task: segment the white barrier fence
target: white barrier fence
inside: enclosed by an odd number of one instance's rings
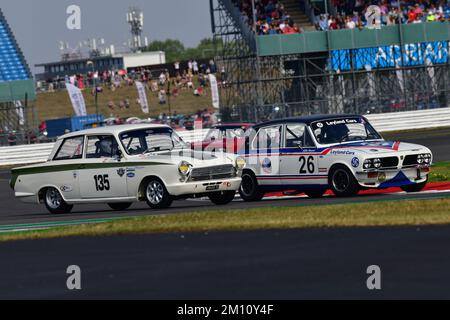
[[[368,115],[367,117],[374,127],[380,132],[385,132],[403,130],[444,127],[450,126],[450,108],[443,108],[441,109],[425,110],[417,111]],[[53,148],[53,143],[47,144],[29,145],[13,147],[0,147],[0,166],[18,165],[42,162],[46,161]],[[208,130],[199,130],[195,131],[183,131],[179,132],[180,136],[187,142],[200,141],[204,138]]]
[[[48,158],[53,149],[54,143],[44,143],[46,144],[26,145],[11,147],[0,147],[0,166],[21,165],[32,164],[34,163],[45,162]],[[194,131],[182,131],[178,134],[188,143],[196,141],[201,141],[207,134],[208,130],[198,130]]]

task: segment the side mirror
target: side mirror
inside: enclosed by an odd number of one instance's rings
[[[115,157],[116,157],[116,160],[120,162],[123,157],[123,154],[121,150],[119,149],[117,149]]]
[[[303,149],[303,141],[295,141],[292,143],[298,147],[296,148]]]

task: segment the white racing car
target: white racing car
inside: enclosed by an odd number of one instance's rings
[[[151,208],[159,209],[169,207],[173,200],[194,197],[208,197],[216,205],[225,205],[232,201],[241,183],[241,175],[246,159],[222,153],[198,153],[191,150],[170,127],[159,125],[130,125],[93,129],[69,134],[61,137],[56,143],[47,163],[12,170],[11,185],[17,198],[27,203],[44,203],[51,213],[57,214],[70,212],[74,204],[95,203],[105,203],[115,210],[127,210],[133,202],[146,201]]]
[[[417,192],[422,190],[427,183],[432,161],[432,153],[428,148],[418,145],[406,143],[385,141],[369,123],[366,118],[354,115],[334,116],[313,116],[275,121],[256,126],[252,137],[247,140],[245,156],[247,163],[243,173],[240,194],[245,201],[257,201],[262,199],[265,193],[272,191],[290,191],[299,193],[304,192],[310,197],[321,197],[329,188],[338,196],[352,196],[357,194],[361,189],[399,187],[408,192]]]

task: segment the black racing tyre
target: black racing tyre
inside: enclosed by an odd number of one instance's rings
[[[428,178],[427,181],[426,181],[422,183],[405,186],[401,187],[402,190],[408,193],[413,193],[422,191],[426,186],[428,182]]]
[[[356,195],[360,192],[360,187],[357,181],[353,175],[348,168],[342,165],[338,165],[333,168],[330,173],[329,178],[329,184],[334,194],[338,197],[351,197]]]
[[[117,211],[124,211],[130,208],[132,204],[133,203],[109,203],[108,205],[112,210]]]
[[[147,182],[145,189],[145,196],[147,204],[153,209],[162,209],[169,208],[173,201],[172,197],[168,192],[163,182],[156,178],[152,178]]]
[[[48,211],[53,214],[64,214],[69,213],[73,210],[73,205],[68,205],[64,200],[61,195],[61,194],[58,189],[51,187],[53,188],[48,188],[45,190],[44,197],[44,203]]]
[[[326,191],[326,189],[320,189],[318,190],[314,190],[306,191],[305,194],[310,198],[315,199],[323,197]]]
[[[254,202],[259,201],[263,199],[265,193],[262,191],[258,184],[257,180],[255,176],[252,172],[248,171],[244,171],[243,175],[242,176],[242,181],[241,185],[239,189],[239,193],[242,199],[247,202]]]
[[[236,191],[226,191],[222,192],[215,192],[208,195],[208,197],[213,204],[220,206],[227,205],[233,201],[236,195]]]

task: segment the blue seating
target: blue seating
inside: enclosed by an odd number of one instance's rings
[[[7,27],[7,24],[2,14],[0,12],[0,82],[20,80],[27,80],[31,78],[26,63],[21,55],[20,51],[18,49],[15,44],[14,37],[9,31]]]

